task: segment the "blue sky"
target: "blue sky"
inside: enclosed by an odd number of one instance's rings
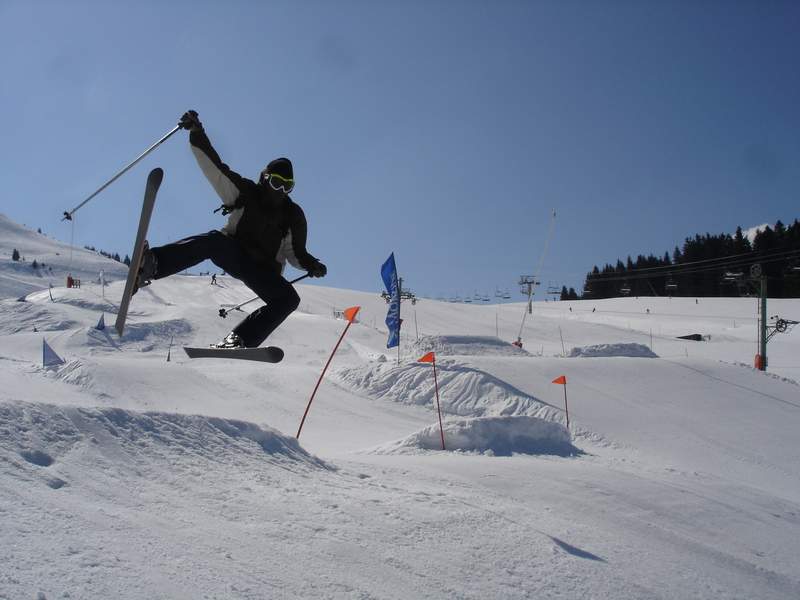
[[[290,156],[298,183],[294,196],[309,220],[309,250],[330,267],[323,285],[379,291],[381,262],[394,250],[401,276],[419,294],[453,296],[510,288],[517,298],[516,280],[539,264],[552,208],[558,212],[555,231],[541,275],[542,283],[580,287],[590,267],[641,253],[662,254],[696,233],[725,231],[800,217],[800,5],[796,2],[593,2],[306,2],[0,2],[0,109],[4,129],[0,149],[0,213],[68,242],[71,231],[59,218],[170,129],[186,109],[196,108],[222,158],[241,174],[255,178],[270,158]],[[195,163],[182,131],[76,214],[75,242],[125,254],[131,250],[146,172],[159,165],[166,173],[149,236],[154,246],[222,226],[224,220],[211,212],[220,204]]]

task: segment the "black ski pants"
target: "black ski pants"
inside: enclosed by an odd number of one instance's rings
[[[174,243],[151,249],[157,260],[157,271],[154,279],[160,279],[182,271],[207,259],[232,276],[240,280],[257,294],[267,304],[254,311],[232,330],[238,334],[247,347],[257,347],[298,307],[300,300],[292,285],[278,273],[254,261],[241,247],[235,239],[216,230],[189,237]]]

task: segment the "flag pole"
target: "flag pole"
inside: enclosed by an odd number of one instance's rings
[[[361,308],[357,306],[346,309],[344,312],[348,319],[348,322],[345,328],[337,342],[323,370],[318,379],[310,398],[302,418],[295,438],[298,439],[307,416],[312,402],[326,372],[341,342],[354,320],[356,315]]]
[[[436,369],[435,355],[434,354],[433,363],[433,368],[435,384],[438,417],[440,428],[440,433],[442,448],[442,450],[445,450],[445,443],[444,439],[442,421],[440,405],[438,387],[438,381]]]
[[[567,378],[565,375],[561,375],[552,381],[551,383],[556,384],[563,385],[564,389],[565,404],[566,422],[567,429],[569,429],[569,418],[567,398],[567,388],[566,390],[567,382]]]
[[[442,450],[446,450],[443,431],[442,419],[439,396],[437,371],[436,369],[435,352],[431,351],[426,354],[418,360],[418,362],[431,363],[433,364],[433,370],[435,386],[436,402],[440,431]]]

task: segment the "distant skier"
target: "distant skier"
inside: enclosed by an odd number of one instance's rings
[[[241,176],[224,164],[212,146],[195,111],[190,110],[181,117],[180,126],[190,132],[189,139],[191,147],[201,169],[223,202],[222,215],[229,215],[227,224],[221,229],[189,237],[174,243],[150,249],[146,246],[136,284],[137,288],[182,271],[207,259],[211,260],[220,268],[252,289],[267,304],[249,315],[215,347],[220,348],[258,347],[298,306],[300,299],[293,287],[282,275],[287,260],[296,268],[306,270],[311,277],[325,277],[327,267],[306,250],[307,224],[303,210],[288,196],[294,187],[293,168],[288,158],[278,158],[270,162],[260,174],[258,183]]]
[[[212,274],[211,279],[211,285],[216,285],[217,283],[216,274]]]

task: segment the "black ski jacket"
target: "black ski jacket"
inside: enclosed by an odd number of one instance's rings
[[[190,145],[201,169],[223,202],[230,210],[228,222],[221,230],[224,234],[234,237],[252,258],[266,267],[282,273],[287,261],[296,268],[308,271],[319,261],[306,250],[307,223],[303,210],[287,195],[278,201],[269,189],[232,171],[220,158],[203,129],[190,132]]]

